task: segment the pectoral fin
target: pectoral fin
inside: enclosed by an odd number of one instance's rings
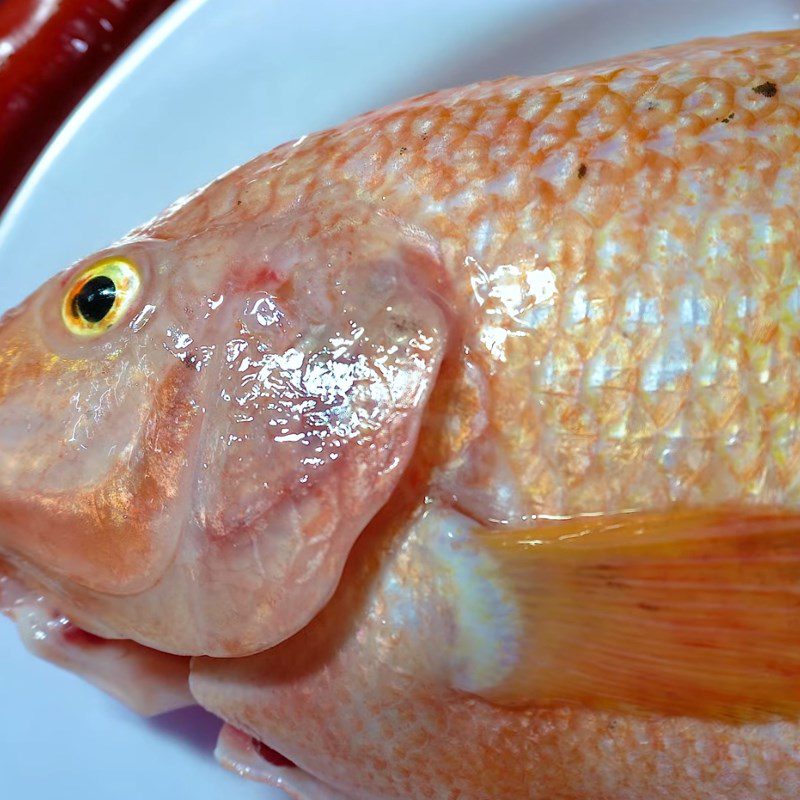
[[[580,704],[597,708],[739,720],[756,720],[774,716],[797,717],[800,709],[800,515],[766,510],[725,509],[622,514],[554,521],[532,531],[486,532],[478,535],[498,566],[506,591],[519,610],[524,638],[517,670],[486,696],[500,704]]]

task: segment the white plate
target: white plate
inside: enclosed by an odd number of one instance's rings
[[[111,241],[176,198],[231,167],[283,141],[341,121],[354,114],[423,91],[511,73],[530,74],[693,37],[797,26],[800,15],[800,0],[636,0],[565,2],[554,0],[405,0],[401,3],[349,0],[181,0],[136,43],[78,108],[41,157],[0,222],[0,312],[16,303],[56,270]],[[81,681],[25,654],[11,625],[0,623],[0,777],[4,798],[75,798],[233,800],[281,796],[225,773],[210,757],[217,726],[209,716],[191,710],[154,721],[141,720]]]

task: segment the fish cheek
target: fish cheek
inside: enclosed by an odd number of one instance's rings
[[[45,575],[68,590],[70,582],[95,592],[124,595],[142,591],[152,585],[162,574],[175,553],[181,526],[180,516],[171,514],[185,482],[187,451],[194,426],[195,413],[187,386],[188,370],[175,367],[155,388],[151,407],[143,419],[132,454],[121,454],[100,482],[67,491],[47,490],[0,498],[0,536],[0,545],[34,564]]]

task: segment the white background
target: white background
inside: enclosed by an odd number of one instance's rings
[[[0,222],[0,312],[19,301],[52,273],[116,238],[181,195],[235,165],[283,141],[343,121],[352,115],[420,92],[511,73],[532,74],[693,37],[800,26],[800,0],[435,0],[372,1],[360,0],[180,0],[135,45],[79,107],[42,156]],[[283,796],[225,773],[211,758],[218,723],[199,709],[143,721],[83,682],[24,653],[11,624],[0,619],[0,796],[4,800],[52,798],[91,800],[240,800]]]

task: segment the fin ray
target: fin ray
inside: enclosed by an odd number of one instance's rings
[[[489,551],[522,618],[524,639],[519,665],[505,681],[484,696],[502,704],[577,704],[620,710],[741,720],[800,715],[800,518],[798,514],[759,509],[685,509],[672,512],[634,512],[606,517],[585,517],[549,522],[537,531],[487,531],[478,535],[482,546]]]

